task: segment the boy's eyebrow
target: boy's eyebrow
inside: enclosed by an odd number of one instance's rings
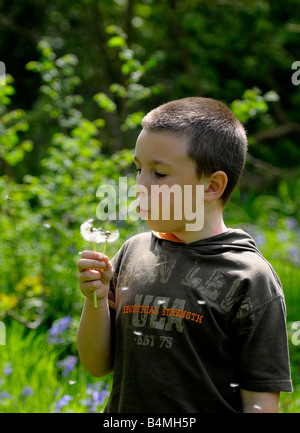
[[[170,166],[172,165],[168,162],[162,160],[156,159],[152,159],[151,158],[150,163],[155,164],[157,164]],[[136,155],[133,155],[133,160],[137,162],[140,162]]]

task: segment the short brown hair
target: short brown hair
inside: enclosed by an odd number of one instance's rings
[[[196,97],[190,97],[169,102],[162,105],[149,112],[142,120],[142,125],[144,129],[155,131],[167,132],[185,136],[189,138],[189,145],[188,156],[195,162],[197,175],[200,177],[203,175],[210,175],[216,171],[221,170],[225,172],[228,178],[228,182],[221,199],[224,206],[227,202],[242,173],[245,163],[247,151],[247,138],[245,129],[236,117],[226,105],[219,101],[210,98]]]

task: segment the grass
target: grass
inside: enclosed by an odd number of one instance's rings
[[[13,321],[6,331],[6,345],[0,345],[0,370],[2,374],[0,382],[0,413],[24,413],[85,412],[102,412],[108,397],[108,392],[106,388],[110,386],[111,376],[100,380],[89,375],[79,363],[65,377],[62,369],[58,367],[62,354],[61,348],[47,343],[47,334],[25,329],[23,325]]]

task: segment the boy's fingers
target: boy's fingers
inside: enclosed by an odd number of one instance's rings
[[[107,263],[103,260],[96,260],[85,258],[83,258],[78,261],[77,265],[80,272],[90,269],[100,269],[100,270],[106,267]]]
[[[92,259],[101,260],[105,259],[104,260],[108,259],[108,257],[102,253],[100,252],[96,252],[89,250],[85,250],[80,253],[82,258]]]
[[[81,289],[85,296],[91,295],[95,290],[100,289],[101,289],[102,285],[101,281],[99,280],[96,281],[84,282],[81,283]]]
[[[83,282],[96,281],[101,279],[101,272],[97,270],[86,270],[79,273],[79,282]]]

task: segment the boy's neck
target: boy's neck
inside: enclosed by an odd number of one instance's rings
[[[224,223],[222,210],[218,207],[212,206],[210,209],[206,208],[204,219],[204,224],[202,230],[198,231],[173,231],[172,233],[178,238],[184,242],[189,243],[197,241],[203,239],[209,238],[228,231],[228,229]]]

